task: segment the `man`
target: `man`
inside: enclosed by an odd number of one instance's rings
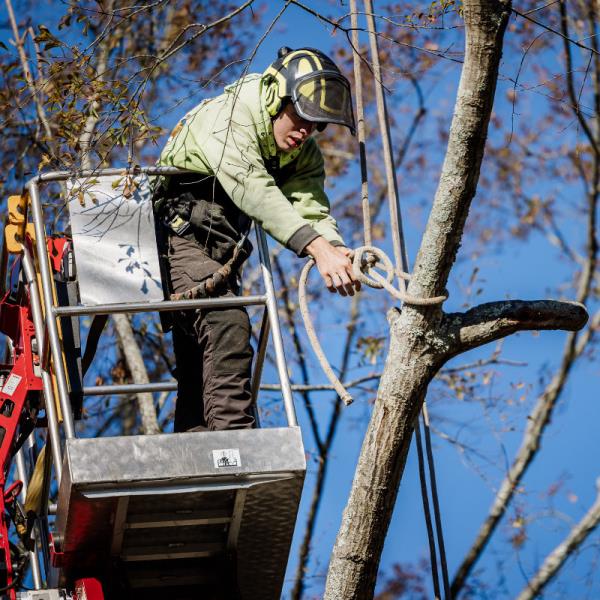
[[[355,134],[349,82],[330,59],[318,50],[281,48],[276,61],[261,75],[249,75],[226,88],[222,95],[205,101],[188,113],[175,128],[160,157],[159,164],[194,171],[188,175],[165,178],[156,192],[157,216],[167,229],[168,269],[173,293],[197,296],[235,295],[238,291],[237,271],[251,250],[246,238],[252,218],[277,240],[300,256],[312,255],[329,291],[352,295],[361,285],[353,277],[349,253],[329,212],[329,203],[323,188],[325,176],[322,156],[311,134],[316,130],[322,131],[328,123],[345,125]],[[174,431],[231,429],[252,427],[250,379],[252,358],[249,319],[243,307],[195,311],[177,317],[172,333],[177,364],[178,395]]]

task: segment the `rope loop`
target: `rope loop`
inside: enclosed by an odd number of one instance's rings
[[[329,362],[326,357],[318,339],[315,329],[312,322],[306,292],[307,279],[311,269],[316,264],[312,258],[306,262],[301,272],[298,293],[300,311],[302,316],[309,340],[323,370],[339,396],[346,405],[352,404],[353,400],[352,396],[345,388],[333,371]]]
[[[376,289],[383,289],[384,285],[373,276],[369,277],[367,272],[373,269],[376,264],[383,263],[379,268],[386,273],[385,280],[391,285],[394,277],[394,267],[389,257],[380,249],[373,246],[362,246],[357,248],[353,252],[353,272],[356,279],[366,286]]]
[[[420,306],[429,306],[441,304],[448,298],[447,294],[429,298],[423,298],[411,295],[393,286],[392,282],[395,274],[405,281],[410,280],[411,275],[400,270],[396,272],[390,259],[383,250],[373,246],[362,246],[354,250],[353,263],[353,274],[363,284],[376,289],[386,289],[393,297],[407,305]],[[373,269],[379,263],[383,263],[378,268],[385,272],[385,277]],[[372,255],[368,259],[364,256],[368,254]]]
[[[441,304],[447,299],[447,295],[430,298],[422,298],[414,297],[394,287],[392,283],[396,272],[391,260],[382,249],[371,246],[360,246],[353,251],[352,260],[354,276],[362,283],[369,287],[376,289],[386,289],[392,296],[405,304],[423,306]],[[306,294],[306,288],[309,272],[316,263],[311,258],[303,267],[299,281],[299,305],[309,340],[318,359],[327,377],[342,400],[347,405],[353,401],[351,394],[346,390],[333,371],[319,342],[311,317]],[[398,275],[405,280],[410,279],[410,275],[401,271]],[[381,263],[378,268],[385,272],[385,277],[376,271],[374,266]]]

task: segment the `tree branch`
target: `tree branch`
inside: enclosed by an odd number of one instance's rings
[[[24,44],[24,40],[26,33],[20,36],[12,5],[11,0],[5,0],[10,22],[19,56],[24,76],[33,101],[35,106],[38,118],[44,129],[45,136],[50,140],[52,137],[52,132],[42,103],[39,97],[35,82],[30,68],[28,58],[25,51]]]
[[[442,328],[449,342],[449,352],[452,356],[520,331],[531,330],[555,330],[578,331],[586,324],[588,317],[587,309],[581,304],[573,302],[546,300],[526,301],[515,300],[486,303],[475,307],[464,313],[451,313],[444,316]]]
[[[117,335],[122,347],[124,357],[130,370],[133,381],[137,384],[145,384],[149,383],[149,379],[148,372],[144,363],[143,357],[127,315],[119,314],[112,315]],[[141,417],[142,429],[143,433],[147,435],[160,433],[156,412],[154,405],[152,392],[141,392],[136,394],[139,412]]]
[[[575,549],[581,545],[593,530],[597,527],[600,522],[600,478],[596,483],[598,494],[594,503],[583,518],[573,528],[563,542],[556,547],[553,552],[548,555],[540,568],[533,578],[528,582],[527,586],[518,596],[517,600],[531,600],[540,597],[541,592],[557,573]]]
[[[562,35],[564,42],[564,48],[566,64],[567,82],[568,93],[576,116],[591,146],[596,154],[600,154],[600,149],[594,136],[588,124],[581,111],[579,100],[575,92],[572,73],[573,69],[570,43],[568,27],[568,21],[565,3],[561,0],[559,3],[561,22]],[[594,49],[585,47],[593,53]]]
[[[538,399],[534,408],[527,419],[527,427],[520,447],[509,470],[503,480],[495,497],[487,517],[481,526],[476,538],[456,573],[451,588],[453,597],[457,596],[473,567],[483,551],[506,510],[528,467],[539,450],[543,434],[550,420],[557,402],[566,384],[568,374],[576,360],[581,356],[592,340],[597,329],[600,325],[600,310],[594,316],[590,324],[582,334],[571,333],[568,337],[560,366]]]

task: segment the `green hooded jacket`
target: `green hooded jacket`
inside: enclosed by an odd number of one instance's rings
[[[204,101],[185,115],[173,131],[159,159],[159,165],[176,167],[216,177],[226,193],[240,210],[258,223],[275,239],[300,255],[307,244],[320,235],[335,245],[344,245],[335,220],[330,214],[330,205],[324,190],[325,175],[323,158],[315,140],[310,138],[299,148],[287,153],[277,150],[273,133],[271,117],[265,109],[265,89],[261,75],[251,74],[226,87],[223,94]]]

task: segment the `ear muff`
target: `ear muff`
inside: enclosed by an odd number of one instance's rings
[[[275,117],[279,112],[281,108],[282,103],[282,99],[278,95],[278,90],[279,86],[277,80],[270,78],[266,86],[265,101],[265,107],[268,113],[271,117]]]

